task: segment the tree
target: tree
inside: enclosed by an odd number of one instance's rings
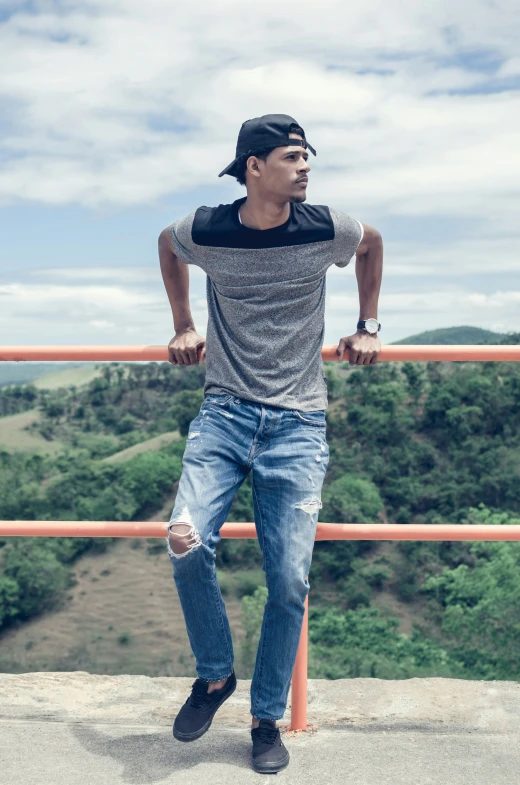
[[[204,398],[203,391],[199,389],[195,391],[187,390],[181,391],[176,395],[174,404],[171,408],[171,413],[177,422],[179,427],[179,431],[182,436],[187,436],[190,424],[197,415]]]
[[[441,574],[427,579],[422,588],[430,597],[431,604],[440,621],[451,651],[472,673],[474,678],[520,680],[520,544],[516,542],[475,542],[469,549],[477,561],[473,568],[464,563],[454,568],[445,568]],[[505,523],[520,525],[520,519],[515,519],[503,513],[498,514],[482,509],[474,516],[481,522],[498,525]]]
[[[243,666],[250,679],[254,666],[258,643],[266,600],[269,592],[265,586],[258,586],[252,595],[247,595],[243,597],[241,601],[242,613],[242,625],[245,631],[245,637],[242,643],[242,660]]]
[[[383,503],[377,486],[371,481],[358,476],[344,475],[335,480],[323,489],[322,496],[323,507],[320,513],[320,519],[337,523],[362,522],[375,522],[383,511]]]
[[[330,679],[367,677],[384,678],[409,678],[416,675],[441,674],[447,676],[460,671],[460,666],[455,660],[451,661],[447,652],[432,640],[426,639],[417,627],[410,638],[398,632],[398,620],[392,617],[384,618],[376,608],[365,608],[343,612],[332,609],[310,609],[309,616],[310,658],[309,671],[311,678],[326,678]]]
[[[54,553],[39,539],[22,538],[6,545],[3,554],[3,562],[2,597],[4,620],[14,618],[27,619],[52,605],[68,585],[69,575],[67,568],[59,562]]]

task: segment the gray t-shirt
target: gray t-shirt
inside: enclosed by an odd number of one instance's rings
[[[323,371],[321,352],[323,346],[326,275],[329,266],[346,267],[356,251],[363,234],[361,223],[347,214],[322,205],[291,203],[289,220],[280,226],[265,230],[250,229],[241,224],[237,213],[244,197],[230,204],[201,208],[171,224],[171,236],[174,252],[182,262],[199,266],[207,275],[206,284],[208,319],[206,338],[206,373],[204,393],[231,393],[256,403],[303,411],[325,410],[328,406],[326,378]]]

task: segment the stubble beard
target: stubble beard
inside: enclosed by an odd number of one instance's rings
[[[306,201],[307,196],[306,192],[301,195],[293,195],[289,198],[289,202],[292,203],[300,203]]]

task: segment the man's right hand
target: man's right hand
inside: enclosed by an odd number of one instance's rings
[[[168,346],[168,361],[173,365],[196,365],[201,361],[206,360],[206,340],[196,332],[195,328],[189,328],[177,331]]]

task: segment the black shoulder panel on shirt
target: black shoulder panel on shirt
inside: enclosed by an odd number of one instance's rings
[[[335,235],[333,223],[328,206],[323,205],[313,205],[301,203],[291,203],[291,214],[289,220],[280,227],[264,230],[257,230],[244,227],[238,219],[238,208],[246,199],[242,198],[236,202],[215,207],[201,206],[196,210],[192,227],[192,240],[196,245],[223,248],[264,249],[321,242],[333,240]]]

